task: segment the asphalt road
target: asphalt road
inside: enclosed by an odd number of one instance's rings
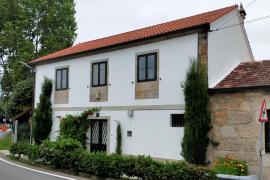
[[[3,156],[0,156],[0,180],[85,180],[85,178],[82,178],[64,174],[63,176],[63,173],[45,171],[40,169],[34,168],[36,169],[32,169],[32,167],[26,166],[22,164],[18,164],[15,162],[9,160]]]

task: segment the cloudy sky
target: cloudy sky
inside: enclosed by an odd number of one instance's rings
[[[76,12],[77,10],[76,19],[78,24],[77,39],[75,43],[79,43],[128,31],[168,21],[182,18],[188,16],[208,11],[213,10],[240,3],[238,0],[75,0],[76,4]],[[257,60],[270,59],[270,19],[259,21],[253,23],[245,24],[250,43],[254,54]],[[270,15],[270,0],[241,0],[245,8],[249,4],[251,5],[246,8],[247,16],[246,21],[265,16]]]

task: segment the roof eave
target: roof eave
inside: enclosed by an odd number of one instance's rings
[[[256,85],[252,86],[248,86],[238,87],[220,88],[209,88],[208,90],[209,94],[225,93],[241,92],[244,91],[249,90],[264,89],[270,89],[270,85],[259,85],[255,86]]]
[[[100,54],[106,52],[118,50],[141,45],[151,43],[158,41],[161,41],[170,39],[174,38],[193,34],[201,32],[206,32],[210,30],[210,23],[206,22],[205,23],[197,26],[183,29],[171,32],[145,38],[128,42],[114,45],[101,48],[93,50],[85,51],[74,54],[53,58],[43,60],[39,61],[31,61],[28,63],[34,66],[46,64],[72,59],[87,56],[96,54]]]

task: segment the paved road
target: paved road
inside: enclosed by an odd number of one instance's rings
[[[64,173],[57,173],[45,171],[38,169],[34,168],[36,169],[29,168],[29,166],[26,167],[25,165],[15,163],[14,165],[12,160],[12,162],[3,156],[0,156],[0,180],[85,180],[85,178],[81,178],[73,176],[65,175],[62,174]],[[11,163],[13,164],[8,164]]]

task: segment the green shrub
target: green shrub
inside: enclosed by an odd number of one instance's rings
[[[55,142],[45,141],[39,146],[34,145],[16,144],[12,146],[11,151],[12,154],[24,154],[30,156],[29,161],[35,161],[40,158],[44,164],[55,167],[73,171],[74,172],[82,172],[91,175],[95,175],[104,178],[108,177],[111,178],[119,178],[124,175],[131,177],[138,177],[139,179],[152,180],[172,180],[176,179],[187,180],[192,180],[196,179],[205,180],[210,180],[215,179],[215,176],[209,171],[203,168],[192,165],[182,161],[162,163],[154,160],[148,156],[123,156],[116,154],[107,155],[106,153],[90,153],[84,149],[82,147],[78,141],[71,139],[60,139]]]
[[[228,156],[223,157],[219,157],[216,161],[215,163],[215,167],[213,169],[214,172],[218,174],[224,174],[240,176],[246,176],[248,173],[248,167],[245,161],[238,160],[236,159],[232,156],[226,155]]]
[[[72,153],[77,149],[83,148],[82,147],[80,143],[80,142],[70,138],[65,138],[67,139],[59,139],[58,141],[52,142],[48,140],[44,141],[41,145],[40,148],[40,154],[44,162],[45,163],[52,166],[56,168],[71,168],[67,165],[69,164],[69,159]]]
[[[26,154],[28,146],[29,146],[28,144],[20,143],[16,143],[12,145],[10,149],[10,153],[14,154],[15,156],[15,154],[19,156],[19,158],[20,158],[22,154]]]
[[[28,145],[26,154],[30,162],[34,163],[35,162],[39,159],[40,159],[40,150],[38,145]]]

